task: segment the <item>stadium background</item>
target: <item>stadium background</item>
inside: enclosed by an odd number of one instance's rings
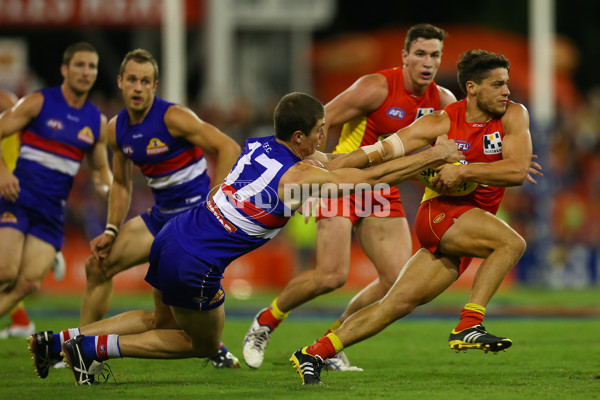
[[[209,0],[188,0],[182,2],[187,13],[185,28],[185,93],[181,101],[242,144],[246,137],[270,134],[272,109],[281,95],[294,90],[308,91],[326,102],[361,75],[400,64],[405,30],[414,23],[429,22],[448,30],[443,59],[436,81],[462,97],[456,83],[456,61],[460,53],[474,47],[503,53],[511,60],[511,99],[529,105],[530,94],[528,2],[517,0],[500,2],[422,2],[325,0],[305,1],[307,7],[279,20],[252,22],[252,15],[258,16],[262,8],[292,9],[295,2],[283,0],[228,0],[231,5],[254,9],[254,13],[233,27],[230,53],[233,59],[230,79],[222,89],[211,82],[211,41]],[[593,21],[600,7],[596,2],[556,0],[554,73],[556,118],[539,143],[540,133],[533,125],[534,151],[544,150],[540,161],[546,172],[537,188],[530,184],[508,189],[499,214],[528,240],[528,251],[505,283],[505,287],[584,288],[600,284],[600,76],[596,72],[600,51],[594,40],[600,36],[600,26]],[[61,84],[59,69],[63,48],[77,40],[86,40],[96,45],[101,55],[99,77],[90,97],[110,119],[123,107],[115,81],[121,57],[129,50],[142,46],[156,55],[163,74],[168,61],[161,43],[161,0],[0,0],[0,86],[22,95],[43,86]],[[234,262],[227,270],[225,284],[229,294],[242,298],[259,289],[280,289],[299,269],[310,268],[314,255],[314,226],[297,220],[267,246]],[[82,168],[68,203],[67,238],[63,250],[68,266],[67,278],[57,283],[50,274],[41,289],[49,293],[81,293],[85,280],[83,263],[89,254],[88,241],[103,230],[106,208],[91,190],[86,168]],[[353,248],[351,275],[346,289],[361,287],[372,279],[375,272],[356,244]],[[140,266],[115,278],[116,292],[150,290],[143,280],[146,266]],[[130,215],[139,214],[152,204],[151,194],[138,172]],[[401,191],[411,223],[423,191],[417,182],[402,183]],[[456,288],[468,287],[473,269],[457,283]],[[165,80],[161,80],[159,95],[165,95]],[[540,233],[542,226],[549,226],[551,231]]]

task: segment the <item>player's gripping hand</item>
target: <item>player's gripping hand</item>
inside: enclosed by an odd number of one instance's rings
[[[96,259],[100,261],[104,259],[109,255],[113,245],[115,238],[115,236],[106,233],[102,233],[102,234],[95,238],[90,242],[90,248],[93,255]]]
[[[529,172],[527,176],[527,180],[531,183],[536,184],[537,182],[534,177],[535,176],[543,177],[542,168],[540,164],[534,161],[534,160],[538,158],[537,154],[532,154],[529,170]]]
[[[6,168],[0,168],[0,196],[14,203],[17,199],[20,191],[19,179],[15,177],[13,173]]]
[[[445,134],[437,137],[434,148],[443,159],[448,163],[452,163],[460,161],[465,159],[465,157],[458,147],[453,139],[449,139],[447,135]]]

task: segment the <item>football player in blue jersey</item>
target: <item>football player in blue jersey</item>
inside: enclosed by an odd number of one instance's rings
[[[75,176],[83,159],[87,155],[94,187],[101,196],[106,198],[112,178],[107,157],[106,141],[107,121],[96,106],[89,102],[88,95],[97,78],[99,57],[95,48],[87,42],[80,42],[70,46],[65,50],[60,70],[64,80],[60,86],[43,89],[26,96],[0,116],[0,139],[20,132],[21,146],[15,169],[11,171],[0,156],[0,316],[5,315],[24,298],[39,288],[63,243],[64,237],[63,229],[65,204]]]

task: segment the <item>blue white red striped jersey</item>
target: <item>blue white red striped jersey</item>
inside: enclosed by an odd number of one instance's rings
[[[249,139],[235,165],[214,197],[204,206],[197,207],[171,220],[170,225],[184,249],[190,253],[208,262],[224,267],[232,260],[260,246],[276,235],[287,222],[294,212],[283,203],[278,194],[279,182],[284,173],[301,160],[291,150],[277,141],[274,136]],[[206,241],[207,231],[212,232],[207,236],[220,238],[207,252],[206,246],[199,246],[197,241]]]
[[[79,109],[69,106],[64,97],[60,87],[41,89],[44,100],[40,113],[23,130],[20,137],[21,145],[19,156],[14,174],[19,180],[20,187],[19,202],[24,205],[44,209],[51,207],[48,212],[59,212],[55,207],[64,207],[75,176],[87,151],[96,143],[100,135],[101,114],[98,108],[88,101]]]
[[[138,124],[130,124],[127,109],[122,110],[118,115],[116,125],[116,142],[121,151],[138,166],[145,177],[155,199],[156,207],[163,211],[176,210],[192,206],[204,200],[209,190],[210,180],[207,174],[207,163],[201,148],[185,140],[174,138],[169,132],[164,119],[167,109],[173,104],[155,96],[152,106],[142,122]]]

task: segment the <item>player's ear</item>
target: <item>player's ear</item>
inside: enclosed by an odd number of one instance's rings
[[[477,88],[477,84],[473,81],[467,81],[465,86],[468,94],[475,94],[476,88]]]
[[[299,130],[295,131],[292,136],[293,142],[297,144],[301,144],[303,139],[301,139],[305,136],[303,132]]]

